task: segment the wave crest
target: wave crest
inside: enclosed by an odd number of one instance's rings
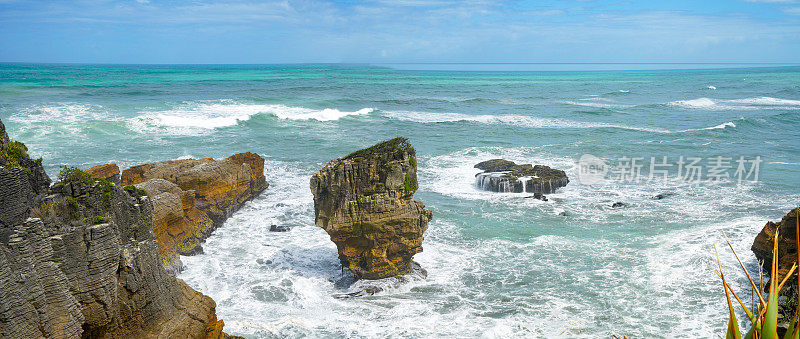
[[[276,104],[255,104],[241,103],[231,100],[224,100],[215,102],[189,102],[173,109],[143,112],[137,119],[146,121],[154,125],[166,127],[212,129],[236,125],[240,122],[249,120],[252,116],[260,114],[270,114],[280,119],[291,120],[299,120],[332,121],[351,115],[367,115],[375,109],[365,108],[350,112],[331,108],[319,109],[314,109],[303,107],[294,107]]]
[[[643,127],[639,127],[599,122],[582,122],[553,118],[545,118],[517,115],[470,115],[458,113],[441,113],[406,111],[384,111],[383,115],[391,119],[423,123],[469,122],[488,124],[496,124],[509,125],[521,127],[540,128],[615,128],[660,133],[669,133],[669,131],[663,129]]]

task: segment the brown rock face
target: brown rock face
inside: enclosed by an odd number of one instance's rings
[[[172,182],[183,190],[193,190],[195,194],[195,205],[207,214],[216,224],[220,224],[242,205],[246,201],[254,197],[268,187],[263,173],[264,159],[253,153],[240,153],[219,161],[209,158],[166,161],[134,166],[122,172],[121,181],[123,185],[135,185],[151,179],[162,179]]]
[[[110,164],[105,164],[94,166],[84,171],[94,177],[100,178],[112,183],[120,184],[120,170],[117,164],[112,163]]]
[[[252,199],[268,187],[264,175],[264,159],[253,153],[240,153],[219,161],[209,158],[165,161],[134,166],[122,172],[121,181],[122,185],[133,185],[147,192],[151,198],[154,206],[154,231],[163,263],[169,271],[176,272],[180,270],[181,265],[178,254],[189,255],[203,251],[200,244],[235,211],[243,205],[247,200]]]
[[[787,273],[793,264],[797,261],[796,233],[797,209],[791,211],[777,223],[769,221],[755,239],[751,249],[758,260],[762,262],[766,273],[769,274],[769,268],[772,264],[773,237],[778,229],[778,268],[779,275],[783,276]],[[796,280],[791,280],[787,283],[791,286],[796,284]]]
[[[316,225],[326,230],[337,247],[340,261],[360,278],[377,279],[410,273],[412,256],[422,251],[423,234],[433,214],[420,202],[413,200],[413,194],[417,189],[416,160],[415,151],[404,138],[395,138],[330,162],[311,178],[310,187],[314,196]]]
[[[104,180],[96,180],[86,173],[74,171],[50,189],[37,171],[42,166],[25,155],[14,168],[0,163],[0,196],[3,200],[0,229],[0,338],[98,338],[119,337],[170,338],[217,338],[226,336],[221,332],[223,323],[216,318],[214,301],[191,288],[164,270],[152,231],[152,203],[147,196],[131,194]],[[23,206],[21,214],[6,206]],[[15,213],[5,215],[6,209]]]
[[[153,217],[154,236],[158,241],[159,251],[165,268],[174,273],[180,272],[181,264],[178,255],[192,255],[202,250],[200,243],[214,230],[214,223],[206,214],[195,207],[195,195],[193,191],[184,191],[175,184],[163,179],[151,179],[135,186],[146,191],[152,200],[154,210]]]

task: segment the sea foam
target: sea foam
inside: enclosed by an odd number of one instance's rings
[[[690,100],[678,100],[667,103],[667,105],[689,109],[720,110],[749,110],[772,109],[789,109],[791,110],[800,109],[800,100],[783,99],[763,96],[763,97],[736,99],[713,99],[704,97]]]
[[[613,124],[601,122],[584,122],[574,121],[556,118],[543,118],[530,116],[516,115],[472,115],[456,113],[421,112],[411,111],[384,111],[383,115],[391,119],[423,123],[466,122],[472,122],[476,123],[509,125],[513,126],[535,128],[613,128],[660,133],[669,133],[668,130],[657,128],[629,126],[620,124]]]
[[[347,116],[368,114],[375,109],[369,108],[364,108],[354,111],[342,111],[333,108],[315,109],[303,107],[297,107],[275,104],[261,104],[243,103],[233,100],[220,100],[209,102],[186,102],[174,108],[165,110],[154,110],[142,112],[140,119],[145,119],[155,125],[168,127],[212,129],[236,125],[240,122],[249,120],[253,116],[260,114],[272,115],[280,119],[291,120],[313,120],[323,122],[337,120]]]

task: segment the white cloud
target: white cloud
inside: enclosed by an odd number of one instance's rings
[[[549,10],[543,10],[529,11],[525,12],[525,14],[532,15],[543,16],[547,16],[562,15],[566,13],[564,10],[556,9],[553,9]]]
[[[789,3],[793,3],[796,1],[794,0],[743,0],[747,2],[760,3],[783,3],[781,4]]]
[[[789,8],[783,9],[783,12],[792,15],[800,15],[800,7],[791,7],[793,8]]]

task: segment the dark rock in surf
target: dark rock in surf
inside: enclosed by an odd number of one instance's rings
[[[653,196],[653,199],[657,200],[661,200],[675,195],[675,193],[667,192],[668,193],[663,193]]]
[[[543,201],[548,201],[547,197],[540,193],[534,193],[534,195],[525,197],[526,199],[531,198]]]
[[[627,205],[626,203],[620,202],[616,202],[611,205],[612,208],[619,208],[626,207]]]
[[[269,231],[272,232],[286,232],[290,230],[291,229],[287,226],[283,225],[271,225]]]
[[[547,194],[554,193],[556,189],[566,186],[570,181],[564,171],[551,168],[547,166],[526,164],[518,165],[511,161],[500,159],[493,159],[476,164],[474,167],[485,171],[477,174],[475,184],[480,188],[484,190],[496,192],[519,193],[525,192],[530,193]]]

